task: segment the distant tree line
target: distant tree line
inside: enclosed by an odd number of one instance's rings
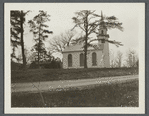
[[[112,58],[113,55],[114,57],[114,53],[111,52],[113,51],[110,51],[110,58],[111,56],[110,63],[110,67],[113,68],[120,67],[118,68],[123,67],[139,67],[139,59],[137,54],[135,50],[133,50],[129,49],[126,53],[126,55],[124,58],[124,54],[122,52],[118,51],[115,57]]]

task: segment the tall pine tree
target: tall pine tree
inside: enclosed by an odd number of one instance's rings
[[[23,28],[25,21],[25,15],[30,11],[25,12],[21,10],[22,11],[15,10],[17,11],[11,11],[10,16],[11,14],[10,18],[11,26],[11,31],[10,29],[11,33],[11,40],[12,50],[11,59],[15,58],[17,59],[15,55],[15,49],[19,46],[21,46],[22,51],[23,65],[24,69],[26,65],[26,58],[24,52],[24,26]]]
[[[51,20],[49,19],[50,15],[46,14],[48,13],[44,11],[39,11],[39,14],[34,17],[33,20],[29,20],[30,28],[31,28],[30,31],[33,32],[35,42],[36,42],[34,46],[33,46],[35,51],[38,53],[38,68],[40,64],[41,54],[46,52],[45,46],[44,43],[45,39],[48,38],[48,34],[52,34],[53,33],[52,31],[48,31],[46,28],[50,27],[46,24],[45,23]]]

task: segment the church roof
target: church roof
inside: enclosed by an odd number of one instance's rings
[[[72,52],[83,51],[83,45],[81,44],[75,44],[77,45],[72,45],[65,48],[63,52],[63,53],[66,52]],[[94,47],[88,47],[88,50],[102,50],[103,49],[103,45],[102,44],[99,48],[98,45],[99,44],[94,44]]]

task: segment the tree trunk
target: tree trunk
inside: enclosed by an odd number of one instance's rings
[[[40,57],[40,31],[41,25],[40,23],[39,30],[39,37],[38,50],[38,68],[40,68],[40,63],[39,65]]]
[[[40,58],[40,54],[39,56],[40,50],[39,52],[40,48],[39,49],[40,41],[40,31],[39,33],[39,37],[38,50],[38,68],[40,68],[40,63],[39,65]]]
[[[87,65],[87,46],[88,32],[88,12],[86,12],[85,23],[84,27],[85,25],[85,40],[84,53],[84,68],[88,68]]]
[[[40,68],[39,59],[40,58],[39,55],[39,42],[38,45],[38,68]]]
[[[21,44],[22,52],[23,64],[23,68],[27,67],[26,66],[26,59],[24,51],[24,46],[23,33],[24,32],[23,25],[23,11],[21,11],[20,20],[21,34]]]
[[[84,68],[87,68],[87,37],[88,39],[87,35],[85,38],[85,42],[84,53]]]

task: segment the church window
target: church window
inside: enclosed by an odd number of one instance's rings
[[[101,30],[101,34],[104,34],[104,32],[105,31]]]
[[[70,53],[68,56],[68,67],[72,67],[72,55]]]
[[[82,52],[80,55],[80,66],[84,66],[84,54]]]
[[[92,54],[92,65],[95,66],[97,65],[97,61],[96,54],[94,51]]]

